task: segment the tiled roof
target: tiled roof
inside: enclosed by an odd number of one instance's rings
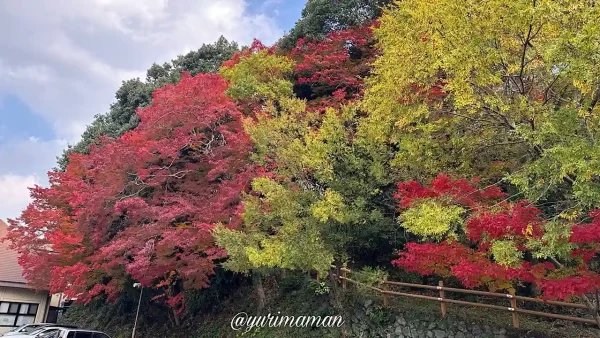
[[[8,247],[10,243],[8,242],[0,242],[0,282],[17,283],[21,283],[25,284],[27,282],[22,275],[22,269],[18,263],[18,253],[9,249]],[[7,229],[7,225],[0,218],[0,239],[6,235]]]

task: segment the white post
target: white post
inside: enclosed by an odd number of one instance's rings
[[[139,287],[140,289],[140,295],[138,303],[134,325],[132,332],[132,338],[135,338],[135,332],[138,318],[141,302],[143,290],[142,286],[141,288],[141,283],[134,283],[134,285],[132,285],[136,288]]]

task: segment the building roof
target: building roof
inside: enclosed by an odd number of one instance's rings
[[[0,283],[11,283],[23,284],[23,287],[25,287],[26,281],[22,275],[23,271],[21,267],[18,263],[18,253],[8,248],[10,243],[6,241],[4,242],[0,242]],[[6,236],[7,230],[7,225],[0,218],[0,239]]]

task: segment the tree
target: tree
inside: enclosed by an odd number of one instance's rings
[[[312,100],[306,101],[292,97],[292,83],[287,79],[294,63],[286,57],[261,47],[256,51],[247,51],[225,63],[221,72],[230,82],[228,93],[244,107],[251,106],[255,114],[245,121],[245,127],[252,139],[254,147],[253,161],[265,169],[264,176],[254,180],[251,192],[244,197],[243,223],[239,229],[216,228],[214,232],[218,245],[228,250],[228,259],[223,266],[237,272],[252,273],[258,286],[257,291],[260,299],[260,276],[278,269],[327,272],[333,262],[339,265],[351,258],[361,259],[367,255],[383,261],[389,259],[392,248],[387,237],[394,231],[393,204],[381,205],[390,193],[391,182],[386,175],[384,164],[372,162],[354,143],[355,127],[361,113],[354,107],[341,107],[359,96],[361,81],[356,76],[362,60],[352,60],[345,39],[351,38],[363,49],[368,39],[358,35],[356,30],[333,34],[327,39],[299,45],[290,57],[301,60],[307,77],[310,71],[315,77],[306,82],[316,87],[330,80],[332,86],[342,85],[343,79],[355,79],[347,86],[349,93],[336,98],[336,109],[307,109],[307,105],[318,106]],[[334,89],[318,93],[321,104],[334,94]],[[378,255],[382,248],[389,248],[389,252]],[[333,298],[340,307],[339,297]]]
[[[254,179],[252,193],[244,198],[244,222],[241,229],[216,231],[217,240],[230,254],[226,266],[235,271],[247,272],[260,267],[326,271],[334,259],[347,260],[349,246],[365,249],[374,244],[371,234],[378,231],[389,231],[393,220],[384,216],[387,211],[379,205],[392,182],[385,171],[385,164],[373,161],[354,145],[355,125],[360,118],[360,111],[348,104],[360,95],[362,84],[359,74],[375,52],[370,46],[369,27],[331,33],[325,40],[301,41],[289,56],[299,62],[295,67],[299,80],[315,87],[331,86],[348,90],[348,94],[337,98],[336,106],[341,109],[313,110],[306,107],[335,95],[333,89],[326,89],[305,101],[292,97],[292,83],[287,79],[294,65],[289,58],[255,41],[252,48],[237,54],[223,65],[221,72],[229,82],[228,94],[243,106],[261,104],[253,108],[257,113],[245,120],[245,127],[254,144],[253,161],[265,169],[265,177]],[[299,259],[305,252],[312,252],[312,258]],[[352,59],[352,53],[363,54],[364,58]],[[366,222],[371,222],[369,230],[360,227]]]
[[[225,94],[227,83],[217,74],[200,74],[194,77],[186,74],[177,85],[168,85],[155,91],[151,106],[138,110],[140,125],[116,139],[104,138],[99,145],[91,147],[89,154],[71,153],[66,171],[50,173],[50,188],[35,187],[32,192],[33,201],[18,220],[11,221],[9,237],[21,255],[20,262],[24,266],[26,278],[40,286],[50,286],[51,292],[63,292],[85,302],[96,296],[117,297],[128,277],[138,280],[143,286],[161,289],[166,303],[181,312],[184,289],[207,287],[215,266],[213,261],[225,257],[225,251],[215,247],[211,232],[215,222],[234,229],[239,223],[237,212],[240,193],[247,189],[254,172],[247,160],[251,149],[250,139],[243,129],[241,112]]]
[[[370,73],[370,64],[374,61],[376,52],[372,35],[372,30],[368,25],[349,29],[331,32],[324,39],[304,38],[300,39],[297,44],[289,53],[291,58],[297,62],[294,71],[296,77],[295,90],[298,97],[307,99],[309,106],[322,109],[329,107],[338,107],[342,104],[362,97],[364,89],[364,80]]]
[[[275,48],[268,48],[259,41],[255,39],[251,47],[235,54],[230,60],[224,62],[219,72],[223,77],[229,81],[229,86],[226,93],[234,100],[243,104],[258,103],[259,105],[269,100],[273,100],[280,97],[289,97],[292,93],[292,84],[288,78],[292,71],[294,62],[285,56],[275,55]]]
[[[271,105],[253,121],[247,121],[246,126],[255,146],[254,160],[268,169],[269,176],[253,180],[251,193],[244,198],[244,222],[240,228],[232,230],[217,228],[215,234],[218,245],[226,249],[229,255],[225,267],[239,272],[265,273],[274,268],[307,271],[319,271],[323,277],[334,263],[339,269],[344,262],[353,261],[374,263],[385,261],[391,257],[393,245],[399,245],[394,239],[393,205],[386,204],[390,190],[388,173],[384,164],[371,161],[353,141],[354,127],[359,115],[357,110],[347,107],[338,111],[330,108],[323,114],[306,109],[305,103],[296,99],[279,99],[277,107]],[[342,310],[341,296],[332,274],[332,299],[337,309]]]
[[[385,147],[376,148],[382,141],[400,148],[393,162],[406,179],[430,180],[441,172],[470,177],[477,175],[490,183],[510,173],[509,180],[521,188],[526,197],[534,202],[544,198],[576,197],[569,204],[596,205],[599,200],[593,174],[598,153],[595,149],[598,130],[596,116],[600,84],[596,65],[599,53],[597,16],[599,8],[586,1],[562,2],[536,1],[494,1],[484,4],[474,1],[441,1],[433,3],[417,0],[397,2],[384,13],[374,34],[383,55],[374,62],[374,76],[369,79],[363,108],[370,113],[369,120],[361,126],[361,134],[373,144],[373,152],[386,152]]]
[[[598,289],[598,274],[589,268],[597,250],[596,238],[586,235],[595,229],[595,212],[599,199],[595,175],[597,159],[596,140],[599,130],[596,117],[600,83],[596,65],[600,52],[597,18],[599,9],[588,2],[516,1],[464,2],[407,0],[399,1],[385,11],[373,33],[383,54],[374,62],[362,107],[369,114],[358,128],[358,135],[374,157],[394,156],[391,164],[401,181],[433,182],[429,188],[415,182],[402,184],[400,223],[414,236],[395,265],[424,274],[454,275],[469,287],[511,288],[518,282],[536,284],[547,298],[581,297],[591,306],[584,294]],[[473,205],[456,199],[474,190],[460,183],[465,194],[437,191],[436,185],[452,184],[438,173],[470,179],[480,175],[482,184],[494,186],[499,183],[509,195],[492,199],[482,198]],[[407,196],[419,191],[413,204]]]
[[[115,138],[136,127],[140,121],[135,111],[150,104],[152,100],[152,94],[156,89],[169,84],[176,84],[180,79],[180,73],[189,72],[193,75],[201,73],[213,73],[217,71],[223,62],[227,60],[238,50],[237,42],[230,42],[221,36],[214,44],[204,44],[196,51],[191,51],[185,55],[181,55],[176,59],[161,65],[155,63],[148,69],[145,83],[138,78],[124,81],[115,94],[116,102],[112,104],[106,114],[96,115],[94,119],[84,132],[80,141],[74,145],[70,145],[57,160],[57,169],[64,170],[68,163],[68,155],[74,152],[79,153],[87,153],[92,145],[97,144],[100,138],[104,136]]]
[[[204,44],[196,51],[191,51],[185,55],[181,55],[172,61],[173,66],[179,73],[186,72],[190,72],[193,76],[200,73],[216,73],[224,61],[229,60],[240,49],[235,41],[230,42],[222,36],[214,43],[208,45]]]
[[[364,25],[376,18],[381,14],[381,8],[391,2],[390,0],[309,0],[302,11],[302,15],[290,32],[279,41],[277,45],[284,50],[289,50],[295,47],[298,40],[303,38],[314,39],[321,39],[325,37],[330,33]]]
[[[575,224],[557,219],[545,220],[541,211],[526,200],[508,201],[505,194],[496,185],[478,189],[474,183],[464,179],[453,180],[448,175],[440,175],[428,186],[423,186],[415,181],[399,183],[396,196],[403,211],[400,220],[407,231],[429,241],[422,244],[416,242],[408,243],[398,259],[391,263],[410,271],[415,271],[423,275],[455,276],[467,287],[487,287],[493,290],[501,289],[514,290],[519,283],[531,283],[539,287],[545,299],[562,299],[576,297],[595,292],[600,286],[600,275],[589,267],[590,260],[600,251],[600,221],[598,210],[590,213],[591,222]]]

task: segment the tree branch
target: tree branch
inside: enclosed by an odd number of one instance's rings
[[[523,51],[521,57],[521,65],[519,74],[519,78],[521,85],[521,94],[525,96],[525,85],[523,80],[523,76],[526,64],[527,64],[525,60],[526,58],[527,47],[530,45],[530,41],[533,28],[533,27],[530,23],[528,32],[526,37],[523,43]]]
[[[593,95],[592,100],[588,109],[587,108],[588,113],[592,113],[593,110],[597,104],[600,99],[600,86],[598,86]]]

